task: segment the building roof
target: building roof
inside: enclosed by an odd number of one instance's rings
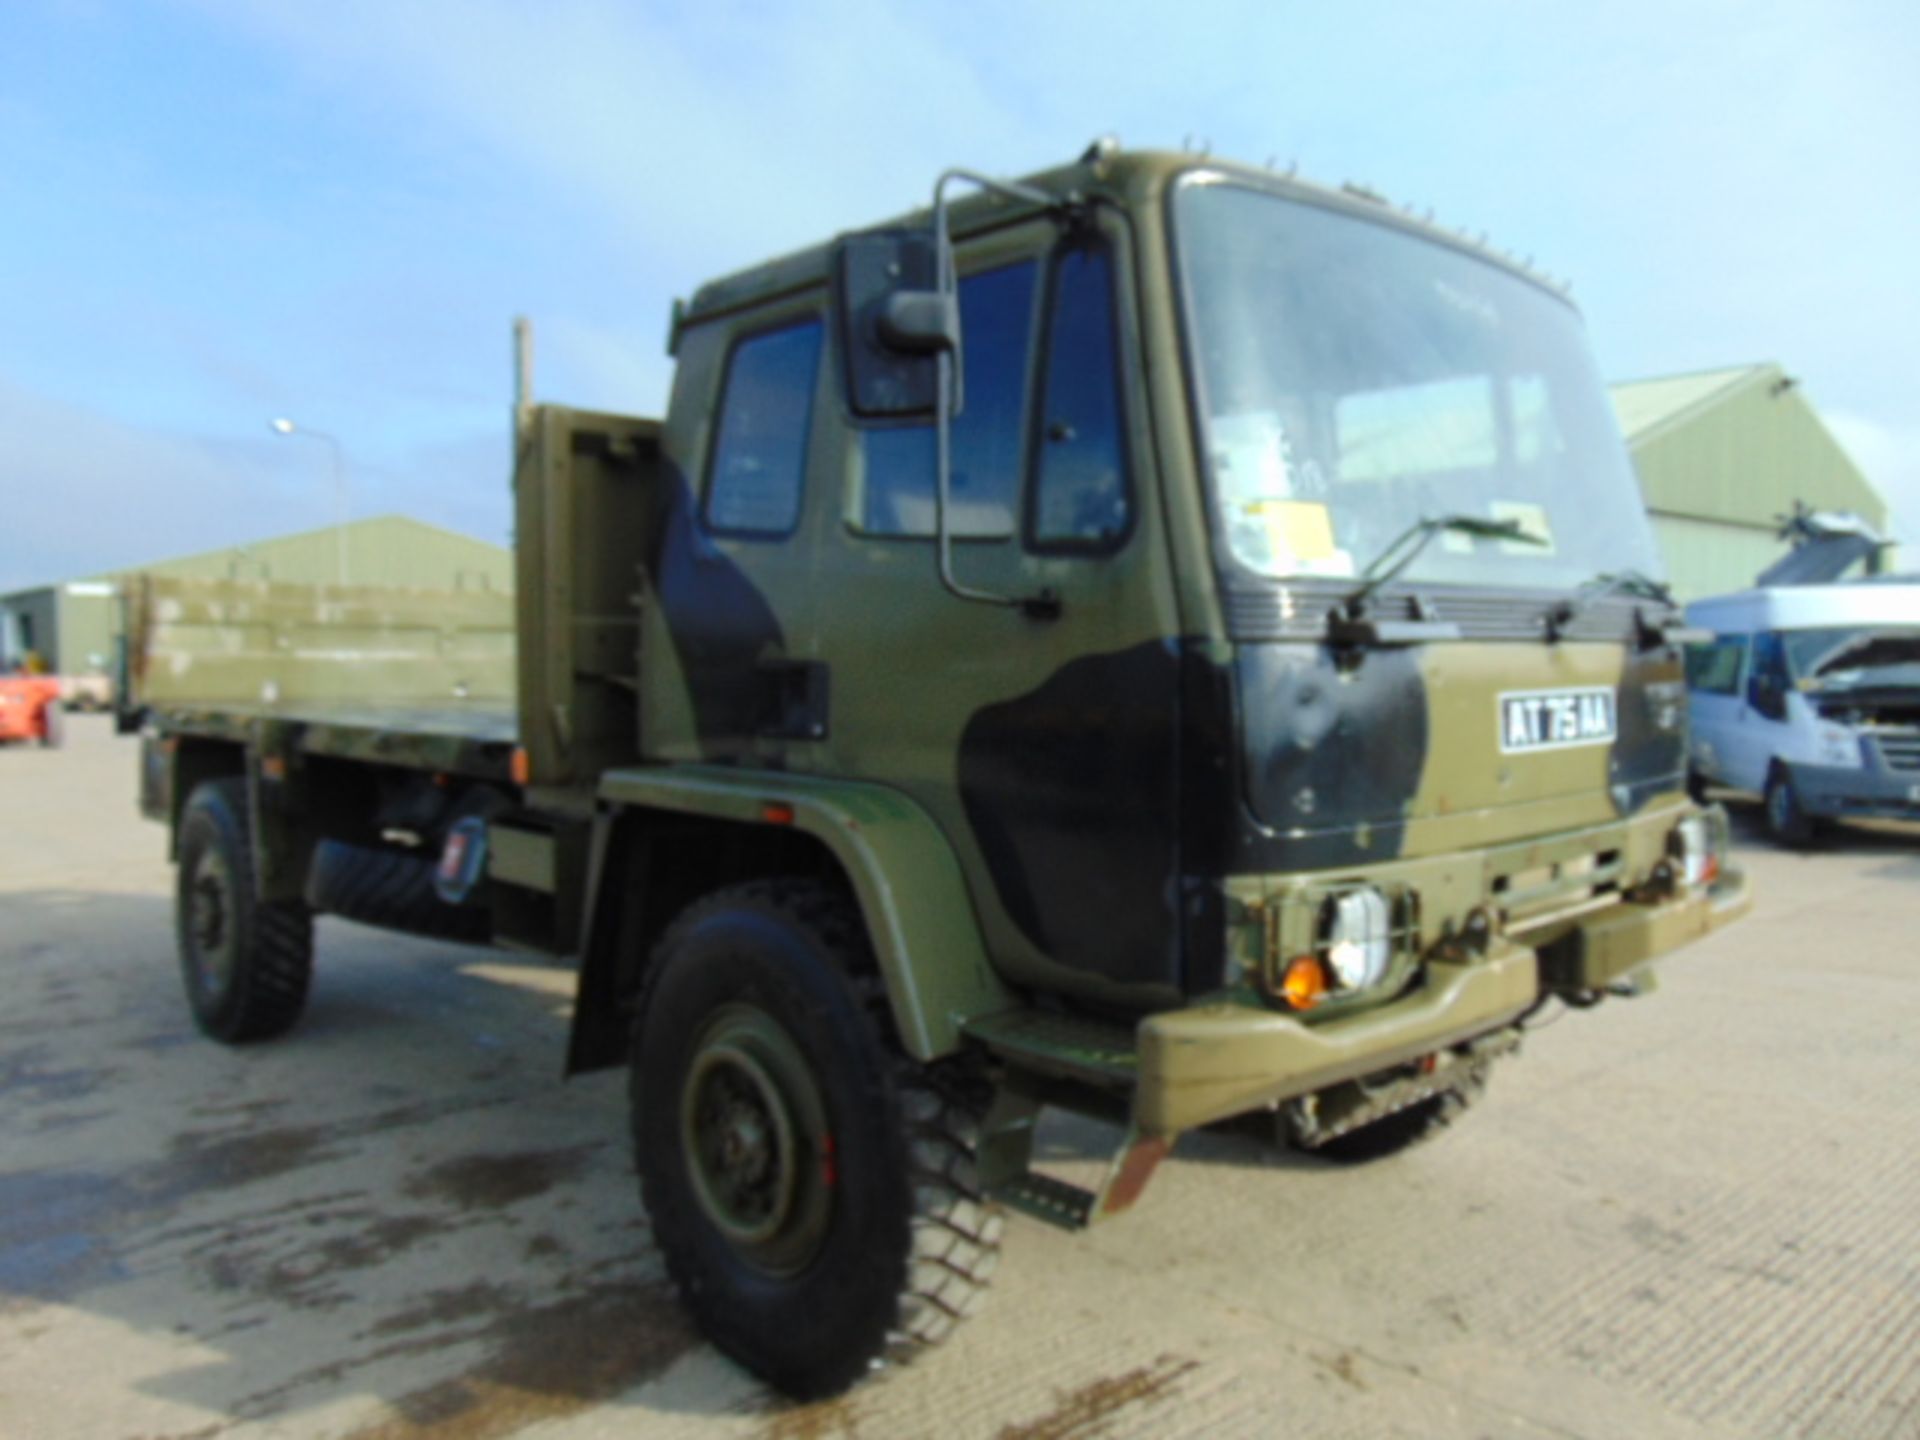
[[[354,583],[435,588],[513,588],[513,558],[508,548],[398,514],[360,518],[343,526],[323,527],[24,587],[0,598],[17,599],[45,591],[63,590],[70,594],[103,593],[128,576],[145,573],[181,577],[287,580],[302,583],[329,583],[336,579],[343,551]]]
[[[1761,362],[1612,385],[1611,397],[1638,474],[1646,507],[1656,516],[1679,517],[1766,533],[1770,542],[1797,504],[1857,514],[1879,529],[1886,529],[1887,505],[1825,425],[1802,386],[1776,362]],[[1724,533],[1701,536],[1702,544],[1724,541]]]
[[[236,565],[266,573],[299,557],[325,556],[344,529],[349,546],[364,549],[370,542],[383,541],[389,546],[414,544],[468,548],[488,560],[509,555],[506,548],[398,513],[354,519],[343,526],[327,526],[120,568],[85,578],[90,581],[112,581],[137,572],[194,576],[226,572]]]
[[[1610,386],[1610,394],[1621,429],[1629,445],[1639,442],[1656,431],[1722,399],[1735,388],[1767,376],[1785,380],[1785,372],[1773,361],[1623,382]]]

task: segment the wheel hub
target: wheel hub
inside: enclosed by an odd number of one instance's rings
[[[230,982],[234,965],[234,908],[232,900],[231,876],[222,860],[215,853],[203,855],[193,877],[188,899],[187,927],[195,965],[202,985],[210,992],[219,992]]]
[[[220,887],[208,877],[203,877],[194,889],[191,922],[196,943],[205,951],[219,947],[223,940],[225,921],[225,902]]]
[[[785,1030],[763,1012],[748,1006],[728,1006],[705,1028],[688,1069],[681,1104],[683,1154],[694,1197],[706,1218],[740,1256],[771,1273],[791,1273],[812,1257],[824,1236],[828,1201],[819,1158],[826,1152],[824,1108],[810,1068]]]

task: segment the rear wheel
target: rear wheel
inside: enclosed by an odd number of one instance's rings
[[[260,902],[256,899],[245,781],[230,778],[202,783],[190,796],[180,824],[176,901],[176,939],[184,986],[197,1025],[212,1038],[235,1044],[279,1036],[296,1023],[307,997],[312,967],[312,919],[302,904]]]
[[[841,897],[810,881],[732,887],[694,905],[670,928],[654,956],[635,1034],[631,1073],[634,1135],[642,1191],[660,1249],[687,1308],[717,1347],[788,1395],[809,1399],[843,1391],[882,1358],[903,1359],[946,1336],[978,1303],[998,1257],[1001,1217],[980,1193],[974,1166],[978,1103],[954,1073],[912,1066],[886,1044],[872,1004],[880,994],[856,915]]]

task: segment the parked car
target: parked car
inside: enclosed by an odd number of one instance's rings
[[[1686,610],[1690,625],[1713,633],[1713,641],[1689,646],[1687,673],[1692,713],[1690,769],[1695,785],[1716,784],[1762,796],[1769,833],[1785,844],[1806,844],[1826,820],[1845,817],[1920,819],[1920,579],[1908,577],[1893,583],[1857,582],[1761,588],[1692,603]]]

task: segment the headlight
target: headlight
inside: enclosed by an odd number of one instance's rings
[[[1358,991],[1384,980],[1392,954],[1391,913],[1387,897],[1371,887],[1338,894],[1329,901],[1323,938],[1324,953],[1335,984],[1342,989]]]
[[[1854,735],[1843,727],[1832,725],[1821,725],[1817,732],[1817,749],[1820,762],[1828,766],[1852,768],[1861,765],[1861,756],[1859,744]]]

